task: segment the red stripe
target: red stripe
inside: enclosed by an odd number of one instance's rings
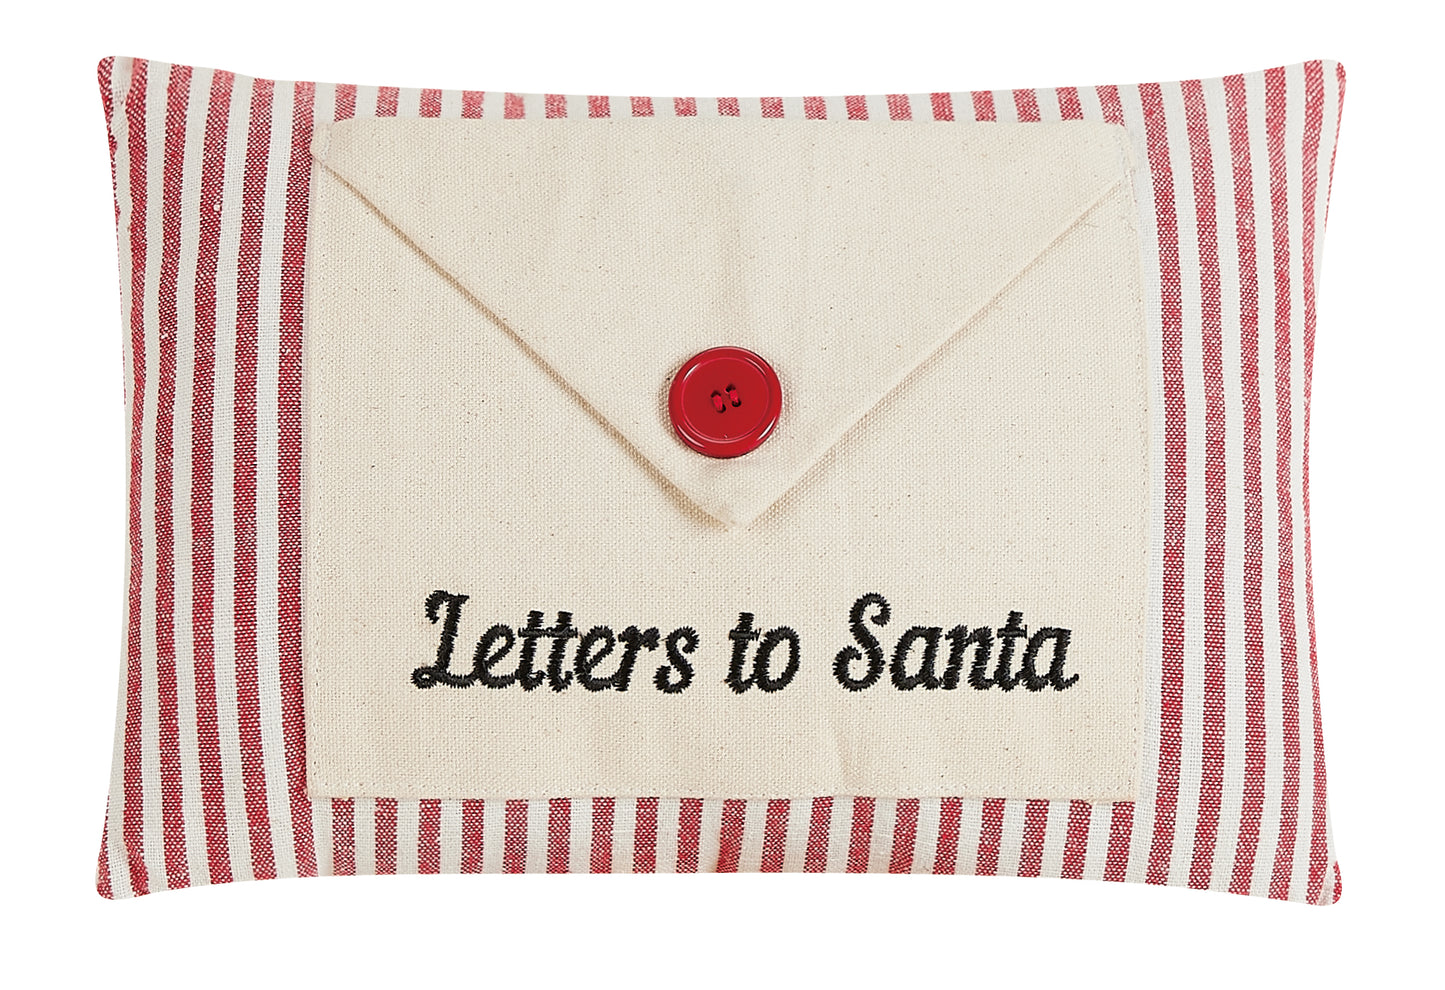
[[[956,874],[962,803],[960,798],[943,798],[940,804],[940,816],[939,833],[933,872],[937,874]]]
[[[782,97],[763,97],[760,99],[761,113],[762,118],[775,119],[784,117],[784,107]]]
[[[504,119],[521,119],[525,117],[525,104],[522,95],[508,92],[504,97]]]
[[[971,96],[974,109],[975,121],[981,122],[986,121],[996,121],[996,113],[992,91],[973,91]]]
[[[681,800],[679,814],[679,828],[677,873],[696,873],[699,866],[699,854],[702,800],[689,798]]]
[[[335,120],[350,120],[357,115],[357,89],[352,85],[343,84],[337,86],[337,109],[331,117]]]
[[[946,92],[932,93],[930,99],[934,121],[951,121],[955,120],[951,93]]]
[[[912,872],[919,806],[919,800],[915,798],[897,800],[893,839],[889,868],[889,873],[908,873]]]
[[[174,556],[174,521],[173,512],[174,466],[173,429],[176,382],[177,294],[181,231],[181,188],[185,162],[186,119],[192,70],[187,66],[172,66],[167,88],[162,196],[162,254],[157,291],[158,343],[154,521],[156,566],[155,617],[159,761],[160,766],[164,857],[168,889],[189,886],[180,761],[175,639]]]
[[[637,800],[635,812],[634,832],[633,873],[654,873],[656,868],[656,858],[658,803],[658,798],[642,798]]]
[[[97,893],[105,899],[114,899],[108,855],[109,807],[108,801],[103,826],[102,840],[98,856],[96,879],[97,879]],[[108,76],[102,75],[102,85],[106,86],[109,82]],[[106,63],[102,63],[103,71],[109,71],[108,59]]]
[[[635,96],[630,98],[631,110],[632,117],[650,117],[654,116],[654,108],[652,99],[649,97],[639,97]]]
[[[147,61],[136,59],[125,101],[129,153],[131,281],[131,383],[132,391],[129,499],[129,569],[126,702],[124,741],[122,840],[125,847],[133,892],[138,896],[148,893],[148,875],[144,857],[143,788],[141,772],[142,692],[143,665],[141,635],[143,552],[141,509],[143,454],[142,449],[146,363],[144,321],[146,254],[146,117]]]
[[[725,116],[736,117],[740,116],[740,104],[737,97],[722,97],[717,100],[718,112],[719,116]]]
[[[503,873],[521,873],[525,869],[528,835],[528,802],[524,800],[508,800],[505,805],[503,862]]]
[[[1345,67],[1337,62],[1335,68],[1337,91],[1336,129],[1335,138],[1337,138],[1339,128],[1342,122],[1343,106],[1343,101],[1345,93],[1346,77]],[[1329,196],[1332,191],[1333,174],[1338,145],[1337,140],[1332,140],[1330,162],[1326,187],[1326,219],[1327,221]]]
[[[875,799],[871,797],[854,797],[852,822],[846,871],[852,873],[867,872],[870,853],[875,809]]]
[[[912,119],[911,105],[908,94],[889,94],[886,98],[890,120],[897,121],[907,121]]]
[[[1293,511],[1290,484],[1292,433],[1291,401],[1291,298],[1287,155],[1284,143],[1288,96],[1285,69],[1269,69],[1265,74],[1266,112],[1265,127],[1270,179],[1271,223],[1274,259],[1274,369],[1277,430],[1276,453],[1276,491],[1278,530],[1278,585],[1283,745],[1283,774],[1279,832],[1269,892],[1271,898],[1288,899],[1298,830],[1298,808],[1300,785],[1299,695],[1293,548]]]
[[[545,117],[549,119],[566,118],[568,113],[567,98],[564,94],[546,94],[544,98],[545,112]]]
[[[682,117],[691,117],[697,115],[697,110],[696,99],[691,97],[679,97],[674,99],[674,115]]]
[[[1060,110],[1061,120],[1082,120],[1084,117],[1078,89],[1074,87],[1062,87],[1057,90],[1057,97]]]
[[[463,119],[478,119],[483,116],[485,91],[465,90],[462,93],[462,108],[461,115]]]
[[[1345,93],[1346,73],[1342,64],[1336,64],[1337,102],[1336,129],[1334,137],[1338,136],[1338,129],[1342,121],[1343,101]],[[1331,157],[1325,195],[1326,203],[1325,217],[1322,224],[1327,220],[1329,198],[1332,188],[1334,164],[1338,146],[1337,141],[1332,139]],[[1340,868],[1336,861],[1332,869],[1334,879],[1333,888],[1333,900],[1338,901],[1341,895],[1342,887]],[[1314,621],[1312,591],[1312,583],[1306,583],[1311,592],[1309,618],[1312,638],[1314,634]],[[1308,569],[1310,558],[1309,536],[1307,532],[1306,555]],[[1310,573],[1307,568],[1307,582],[1310,582]]]
[[[1304,552],[1306,613],[1310,667],[1314,782],[1311,815],[1310,862],[1306,894],[1308,903],[1319,903],[1328,864],[1328,848],[1326,822],[1326,775],[1319,694],[1311,565],[1310,503],[1309,496],[1309,430],[1316,309],[1314,258],[1316,231],[1316,197],[1319,191],[1318,160],[1324,96],[1322,63],[1314,61],[1305,64],[1305,117],[1301,263],[1304,313],[1304,412],[1302,464],[1302,511],[1304,522]]]
[[[97,79],[101,96],[106,125],[112,178],[113,205],[118,234],[119,230],[120,205],[117,197],[116,168],[116,145],[114,111],[113,74],[114,57],[105,57],[99,61],[97,68]]]
[[[847,118],[851,120],[868,120],[868,113],[866,96],[860,95],[845,96],[845,103]]]
[[[207,845],[209,879],[212,884],[233,881],[223,772],[220,752],[214,653],[214,489],[213,436],[216,318],[216,285],[224,189],[227,130],[235,75],[217,71],[212,80],[203,151],[194,310],[195,314],[192,396],[191,530],[192,534],[192,644],[196,702],[197,751]]]
[[[423,89],[420,94],[419,105],[419,116],[423,118],[437,118],[441,116],[442,104],[442,89]]]
[[[591,803],[592,817],[591,846],[589,860],[589,870],[593,873],[611,873],[612,867],[614,819],[614,798],[594,798]],[[655,841],[655,798],[654,800],[654,843]]]
[[[234,397],[233,517],[235,546],[234,605],[236,685],[242,770],[254,875],[258,880],[276,877],[267,799],[265,771],[260,725],[257,658],[256,489],[256,373],[257,363],[259,273],[264,221],[264,204],[272,114],[273,81],[258,79],[253,82],[244,180],[237,286],[237,312]]]
[[[440,801],[435,799],[424,799],[419,802],[418,874],[436,874],[440,872]]]
[[[610,117],[610,100],[608,96],[588,96],[589,117],[596,118],[606,118]]]
[[[1200,789],[1189,882],[1190,887],[1207,889],[1211,883],[1223,785],[1224,761],[1226,645],[1224,568],[1227,531],[1225,391],[1222,352],[1221,277],[1219,259],[1215,183],[1208,132],[1208,112],[1201,81],[1193,80],[1181,83],[1191,159],[1200,273],[1202,372],[1205,407],[1205,535],[1203,585],[1204,635],[1204,668]]]
[[[813,800],[811,810],[810,821],[804,868],[806,872],[826,872],[833,805],[833,797],[818,797]]]
[[[281,718],[297,875],[314,877],[317,869],[314,843],[311,805],[307,795],[300,585],[302,558],[301,516],[302,400],[302,351],[307,230],[312,164],[310,149],[315,95],[314,83],[295,84],[282,251],[278,372],[278,630]]]
[[[547,873],[565,873],[569,871],[570,861],[571,801],[565,798],[554,798],[549,801],[548,820]]]
[[[1117,125],[1124,125],[1124,117],[1122,105],[1117,86],[1101,86],[1096,88],[1096,94],[1099,100],[1102,114],[1106,122]]]
[[[822,120],[827,118],[826,100],[819,96],[810,96],[803,99],[805,119],[814,120]]]
[[[790,801],[786,799],[775,799],[768,802],[759,872],[780,872],[783,866],[785,854],[788,823],[790,812]]]
[[[460,868],[462,873],[481,873],[483,869],[485,804],[481,799],[464,799],[462,803],[462,839]]]
[[[1031,89],[1014,89],[1013,94],[1017,116],[1019,122],[1039,122],[1041,118],[1039,105],[1036,92]]]
[[[1132,838],[1134,811],[1134,802],[1119,802],[1111,805],[1110,832],[1103,880],[1113,882],[1126,882]]]
[[[997,871],[1002,833],[1002,824],[1005,807],[1005,799],[988,799],[983,801],[980,832],[975,873],[979,875],[995,875]]]
[[[719,834],[719,848],[717,872],[721,873],[738,872],[742,835],[746,819],[747,801],[740,799],[729,799],[724,801]]]
[[[1023,839],[1021,844],[1020,859],[1016,875],[1022,877],[1036,877],[1040,875],[1044,843],[1050,807],[1050,801],[1039,799],[1029,799],[1025,807],[1025,823]]]
[[[1241,816],[1229,891],[1243,895],[1250,892],[1264,804],[1266,745],[1262,602],[1263,539],[1262,535],[1261,416],[1258,358],[1258,318],[1259,296],[1255,219],[1246,84],[1242,74],[1223,78],[1231,152],[1240,286],[1240,330],[1244,519],[1243,585],[1245,720]]]
[[[1081,879],[1087,855],[1087,844],[1091,820],[1092,806],[1089,802],[1081,800],[1070,801],[1065,845],[1060,876],[1067,879]]]
[[[332,799],[333,874],[337,875],[354,875],[356,871],[354,825],[354,799]]]
[[[397,870],[397,800],[393,798],[378,798],[375,802],[375,873],[379,875],[393,875]]]
[[[380,87],[378,91],[376,111],[376,117],[397,117],[399,106],[399,87]]]
[[[1184,630],[1184,546],[1187,533],[1187,415],[1182,366],[1183,327],[1177,214],[1164,104],[1159,84],[1140,86],[1149,164],[1153,179],[1161,290],[1161,352],[1164,404],[1164,518],[1162,579],[1161,675],[1159,749],[1153,833],[1146,881],[1155,884],[1168,883],[1175,830],[1181,752]]]

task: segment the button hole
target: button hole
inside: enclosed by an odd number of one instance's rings
[[[741,404],[741,399],[738,391],[735,385],[731,384],[727,386],[727,394],[731,404],[734,407],[739,407]]]
[[[716,412],[721,413],[725,411],[726,407],[722,393],[718,390],[714,390],[711,395],[711,400]]]

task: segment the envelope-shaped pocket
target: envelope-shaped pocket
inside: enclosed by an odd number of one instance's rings
[[[1100,123],[989,125],[677,119],[582,121],[356,120],[317,130],[307,289],[305,615],[308,785],[313,796],[395,797],[945,795],[1126,800],[1136,793],[1150,499],[1143,316],[1128,144],[1123,128]],[[782,414],[772,435],[744,457],[710,459],[680,440],[668,418],[668,386],[690,356],[721,345],[758,353],[779,375]]]

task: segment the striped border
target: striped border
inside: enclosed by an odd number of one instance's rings
[[[120,250],[130,447],[128,605],[115,763],[97,879],[104,897],[276,876],[409,872],[880,871],[1048,876],[1180,885],[1327,905],[1341,889],[1328,827],[1309,560],[1307,435],[1318,257],[1345,79],[1338,64],[1320,61],[1220,79],[1134,86],[827,97],[626,98],[287,83],[140,60],[104,59],[98,73],[110,134]],[[357,116],[552,118],[672,116],[979,121],[1103,120],[1127,127],[1150,179],[1138,188],[1154,344],[1157,627],[1151,640],[1145,787],[1138,803],[849,797],[759,801],[600,797],[527,801],[306,800],[300,659],[300,363],[312,125]]]

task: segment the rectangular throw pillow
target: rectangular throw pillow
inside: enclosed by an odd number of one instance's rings
[[[251,878],[396,872],[886,871],[1044,876],[1171,884],[1329,905],[1341,889],[1328,825],[1309,571],[1307,433],[1316,282],[1344,75],[1331,61],[1183,83],[867,97],[627,98],[288,83],[120,57],[100,63],[116,193],[129,419],[129,605],[114,768],[97,884],[106,897]]]

